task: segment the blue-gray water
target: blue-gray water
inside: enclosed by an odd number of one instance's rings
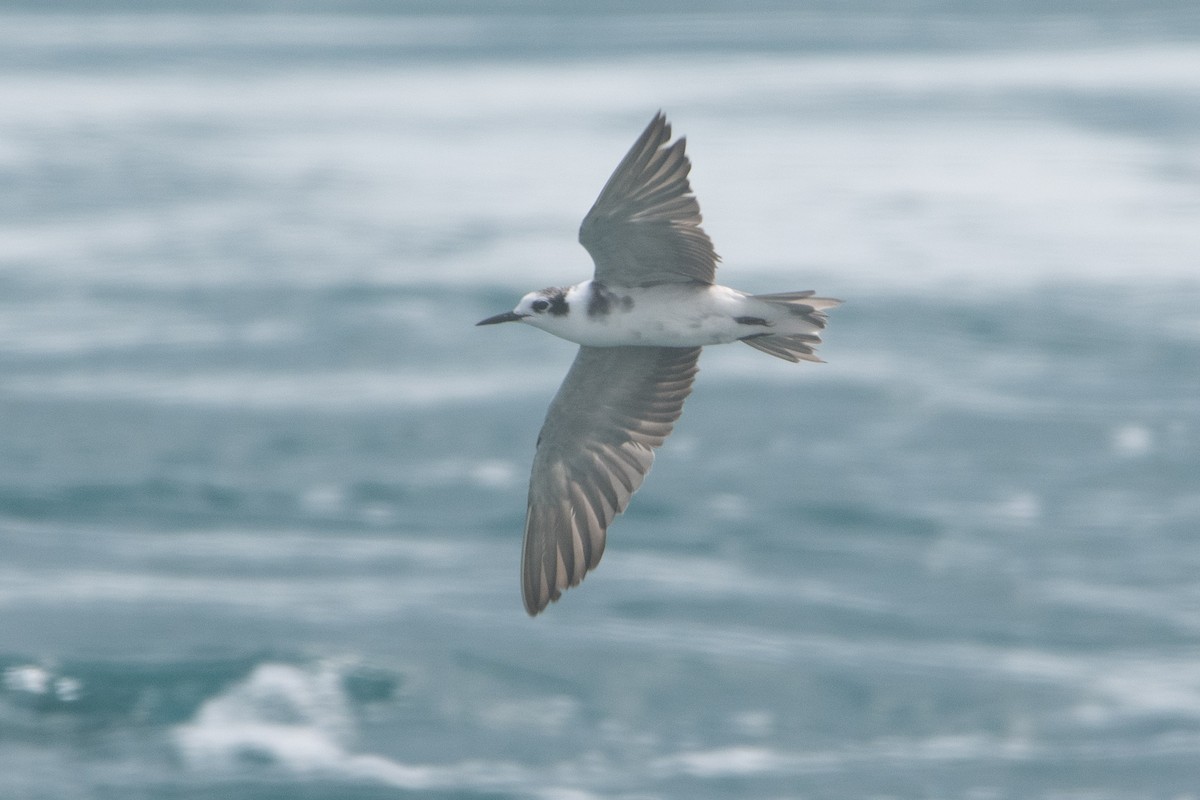
[[[6,4],[0,15],[0,797],[18,800],[349,798],[1070,798],[1200,798],[1200,12],[1194,3],[1062,4],[737,4],[629,4],[603,14],[584,4],[217,5]],[[527,471],[542,414],[575,348],[527,327],[473,328],[529,290],[589,276],[574,229],[614,164],[658,107],[688,136],[696,187],[729,284],[754,291],[813,289],[848,301],[833,313],[822,365],[789,365],[738,345],[710,349],[683,418],[629,511],[614,524],[602,567],[535,621],[522,611],[516,577]]]

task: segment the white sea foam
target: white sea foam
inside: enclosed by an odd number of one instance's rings
[[[0,684],[0,688],[13,693],[38,696],[51,696],[60,702],[69,703],[80,699],[83,685],[80,680],[68,675],[56,675],[54,671],[40,665],[32,664],[22,664],[8,667],[4,670]]]
[[[52,304],[55,314],[47,314],[49,304],[37,301],[8,308],[0,320],[0,352],[25,356],[62,356],[99,354],[134,350],[189,353],[216,347],[242,348],[280,344],[297,338],[300,328],[292,321],[277,319],[256,319],[233,324],[216,322],[176,309],[168,311],[146,305],[101,304],[78,297],[55,298]]]
[[[51,686],[51,673],[39,665],[27,665],[7,667],[3,674],[3,686],[6,690],[28,694],[45,695]]]
[[[1134,423],[1130,423],[1118,427],[1112,432],[1111,443],[1113,451],[1120,456],[1128,458],[1140,458],[1149,454],[1155,449],[1155,437],[1153,431],[1147,426]]]
[[[297,618],[331,624],[341,621],[392,618],[409,610],[464,602],[464,595],[496,592],[500,575],[480,567],[478,576],[468,583],[450,577],[462,578],[464,564],[480,564],[480,551],[489,545],[477,542],[453,558],[406,557],[389,548],[347,546],[348,552],[331,552],[327,540],[313,541],[307,553],[284,553],[282,543],[298,541],[286,537],[265,554],[253,543],[199,542],[192,552],[165,552],[157,557],[167,566],[183,557],[195,563],[226,553],[225,563],[259,563],[259,571],[246,575],[183,575],[168,566],[159,571],[137,564],[106,567],[0,568],[0,608],[36,607],[69,610],[107,604],[115,606],[172,607],[259,618]],[[377,565],[381,562],[394,564],[394,570],[386,575],[363,575],[363,563]],[[296,575],[298,566],[307,569]]]
[[[354,736],[352,715],[337,670],[329,666],[307,668],[269,663],[258,666],[246,679],[203,704],[191,721],[174,729],[174,740],[188,768],[213,776],[236,774],[254,763],[265,763],[300,775],[376,780],[401,788],[419,790],[445,784],[444,771],[431,767],[405,765],[374,755],[353,753],[349,748]]]
[[[895,737],[861,743],[847,748],[790,752],[767,746],[743,745],[681,751],[654,761],[650,769],[661,775],[681,774],[704,779],[782,775],[793,775],[832,772],[889,762],[911,766],[918,762],[937,763],[1014,761],[1029,757],[1037,752],[1033,742],[1021,737],[999,738],[982,732],[919,738]]]
[[[438,374],[434,370],[384,372],[327,370],[307,374],[293,371],[267,374],[260,370],[153,374],[145,371],[83,371],[44,375],[25,375],[5,381],[0,393],[18,397],[77,398],[119,400],[229,408],[262,409],[314,408],[321,409],[407,408],[425,407],[441,403],[470,402],[494,396],[497,386],[504,386],[509,394],[550,394],[561,377],[543,373],[535,374],[512,389],[511,372],[497,368],[484,372]],[[491,473],[478,479],[481,483],[497,476]]]
[[[657,769],[667,772],[677,772],[702,778],[742,777],[763,774],[795,771],[796,759],[769,748],[753,746],[738,746],[716,749],[687,751],[656,761]]]
[[[264,766],[306,777],[379,783],[408,790],[460,788],[491,789],[531,785],[531,776],[526,769],[509,762],[479,762],[432,764],[408,764],[377,754],[356,752],[356,722],[337,667],[329,663],[310,667],[264,662],[240,682],[205,702],[190,721],[175,728],[173,739],[187,767],[208,777],[218,779]]]
[[[423,464],[408,480],[408,484],[424,488],[468,485],[493,489],[508,489],[523,483],[527,477],[528,465],[505,459],[487,459],[483,460],[451,456],[432,460]]]
[[[344,742],[350,735],[349,713],[338,673],[327,667],[310,670],[279,664],[263,664],[242,682],[204,704],[191,722],[176,729],[176,739],[188,765],[203,770],[230,770],[248,755],[265,755],[296,770],[321,770],[345,758]]]
[[[463,16],[407,15],[398,17],[319,14],[313,13],[297,15],[238,13],[234,19],[217,14],[157,13],[151,15],[101,11],[95,14],[61,15],[6,13],[4,19],[5,34],[23,42],[30,53],[43,49],[52,53],[64,48],[93,49],[155,47],[179,48],[241,45],[302,47],[320,45],[424,44],[471,41],[480,24],[480,19]]]

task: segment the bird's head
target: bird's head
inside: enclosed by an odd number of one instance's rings
[[[553,320],[566,316],[569,312],[569,306],[566,297],[567,290],[560,288],[548,288],[526,294],[512,311],[501,313],[478,322],[477,325],[490,325],[505,322],[522,321],[540,328],[553,324]]]

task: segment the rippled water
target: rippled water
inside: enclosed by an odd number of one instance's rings
[[[685,10],[666,2],[607,14],[581,6],[259,6],[9,6],[0,11],[0,780],[3,798],[846,798],[1190,798],[1200,791],[1200,131],[1200,16],[1189,3],[1111,5],[1090,14],[1035,5],[994,10],[868,4]],[[586,278],[590,263],[573,239],[578,220],[625,149],[658,107],[688,136],[696,187],[729,284],[754,292],[813,288],[848,301],[833,314],[821,365],[786,365],[743,347],[710,348],[684,417],[629,511],[614,524],[602,567],[536,621],[523,614],[516,577],[527,472],[540,420],[575,348],[534,330],[472,327],[534,288]]]

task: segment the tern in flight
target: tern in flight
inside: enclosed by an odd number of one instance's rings
[[[520,580],[526,611],[534,617],[600,563],[610,522],[624,510],[653,463],[655,449],[669,436],[690,391],[702,346],[739,341],[785,361],[821,361],[813,353],[826,322],[825,310],[840,304],[809,291],[753,295],[713,283],[718,256],[702,227],[699,205],[691,191],[684,137],[668,145],[672,129],[660,111],[623,158],[580,225],[579,240],[594,260],[594,278],[563,288],[548,288],[526,294],[514,309],[478,322],[478,326],[520,321],[580,345],[576,358],[552,402],[539,435],[530,478]]]

